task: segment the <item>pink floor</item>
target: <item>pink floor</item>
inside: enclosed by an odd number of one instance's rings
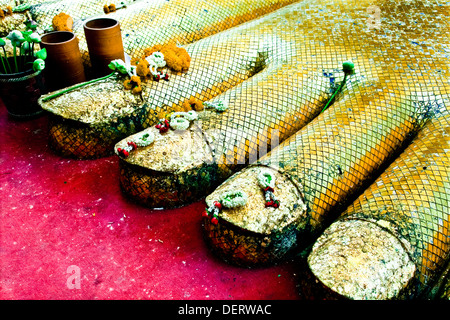
[[[138,206],[123,197],[118,182],[118,159],[114,156],[96,160],[76,160],[63,158],[50,151],[47,142],[47,115],[34,120],[21,122],[10,119],[3,105],[0,105],[0,135],[1,139],[0,158],[0,206],[1,210],[0,235],[0,299],[6,300],[39,299],[156,299],[160,300],[177,299],[215,300],[220,299],[279,299],[288,300],[299,299],[297,261],[291,261],[267,268],[245,269],[228,265],[211,254],[203,241],[201,231],[201,213],[204,208],[203,200],[177,210],[155,211]],[[80,289],[68,287],[68,279],[72,275],[66,272],[71,265],[79,268]]]

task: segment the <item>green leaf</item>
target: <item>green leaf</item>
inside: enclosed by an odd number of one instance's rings
[[[31,42],[30,40],[30,36],[32,33],[32,31],[30,30],[28,31],[21,31],[23,37],[25,41],[30,42]]]
[[[110,62],[108,66],[111,70],[118,71],[123,74],[130,74],[131,72],[131,66],[127,66],[123,60],[119,59],[115,59]]]
[[[35,57],[38,59],[40,59],[45,60],[47,57],[47,53],[46,48],[44,48],[40,50],[35,53]]]
[[[37,70],[41,71],[44,70],[45,66],[45,64],[44,60],[40,59],[36,59],[33,63],[33,70],[35,71],[39,71]]]
[[[30,30],[34,31],[36,30],[38,25],[37,24],[35,21],[31,20],[27,20],[25,23],[27,29]]]
[[[13,12],[22,12],[27,10],[31,8],[31,5],[27,4],[23,4],[19,5],[14,8],[13,7]]]
[[[343,63],[343,70],[345,73],[354,74],[354,65],[351,61],[347,61]]]

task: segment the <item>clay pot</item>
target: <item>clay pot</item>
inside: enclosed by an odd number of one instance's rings
[[[0,97],[4,104],[10,116],[11,116],[17,119],[24,119],[33,118],[39,115],[42,115],[44,111],[37,102],[40,96],[46,92],[44,79],[41,71],[34,71],[30,69],[28,71],[10,74],[3,74],[4,70],[0,70],[0,93]],[[12,58],[8,58],[8,59],[12,65],[13,62]]]
[[[78,83],[86,81],[85,73],[77,38],[74,33],[67,31],[57,31],[42,35],[40,44],[41,48],[46,48],[47,52],[46,66],[44,72],[48,87],[51,90],[55,90],[70,86]]]
[[[125,60],[123,45],[119,21],[115,20],[114,18],[97,18],[87,21],[84,25],[84,30],[94,76],[100,77],[112,73],[108,66],[108,65],[112,60],[119,59]]]

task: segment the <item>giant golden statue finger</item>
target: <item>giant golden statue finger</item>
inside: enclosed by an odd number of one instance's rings
[[[317,280],[337,296],[355,299],[384,299],[422,297],[438,279],[450,256],[450,156],[450,116],[446,114],[431,120],[407,148],[377,179],[316,241],[308,258],[309,265]]]
[[[186,48],[190,56],[198,56],[191,63],[189,74],[180,69],[168,70],[170,77],[169,83],[149,81],[142,83],[142,93],[137,95],[123,89],[124,77],[112,77],[63,94],[49,101],[41,100],[41,106],[51,114],[50,143],[61,154],[78,158],[93,158],[112,154],[114,143],[152,123],[152,114],[147,120],[147,113],[151,110],[160,110],[182,105],[184,101],[194,96],[204,101],[213,97],[254,74],[257,48],[249,47],[240,50],[242,46],[236,43],[226,48],[223,44],[225,38],[214,38],[207,42]],[[225,2],[219,6],[211,1],[196,2],[184,1],[141,1],[107,15],[118,20],[121,24],[123,43],[126,52],[135,57],[141,57],[148,47],[170,43],[185,44],[228,28],[266,13],[290,2],[257,1],[242,1],[236,2]],[[80,51],[85,52],[85,47],[81,22],[74,22],[74,31],[80,38]],[[221,46],[229,55],[222,56]],[[233,56],[232,61],[224,59]]]
[[[339,94],[346,99],[346,107],[356,112],[363,112],[369,120],[386,121],[375,125],[387,125],[386,117],[390,116],[407,121],[407,112],[414,113],[414,96],[425,87],[431,88],[442,81],[438,75],[430,80],[418,78],[423,84],[407,78],[416,75],[411,69],[424,65],[433,66],[443,70],[447,69],[445,54],[437,53],[434,60],[428,59],[426,54],[416,53],[416,59],[411,63],[400,59],[407,52],[415,53],[416,43],[400,37],[387,49],[383,46],[385,31],[394,34],[400,26],[391,24],[381,33],[369,29],[365,19],[369,3],[336,2],[303,2],[289,6],[261,19],[261,26],[256,30],[246,31],[244,35],[261,39],[258,30],[263,30],[266,23],[269,31],[263,46],[274,49],[268,51],[267,65],[256,75],[236,87],[209,101],[208,104],[229,103],[229,109],[218,115],[199,115],[201,126],[193,124],[183,136],[171,130],[160,135],[153,129],[154,144],[137,149],[121,159],[121,185],[126,194],[137,201],[151,207],[167,207],[185,204],[209,193],[213,188],[239,169],[271,149],[275,134],[280,142],[307,123],[320,112],[326,98],[330,100],[330,93],[340,91],[329,82],[319,81],[320,75],[329,75],[329,71],[340,76],[335,83],[343,83],[341,62],[351,58],[355,65],[356,75],[348,75],[346,86],[352,86],[351,97],[344,91]],[[316,134],[311,144],[317,144],[322,140],[334,135],[329,133],[331,124],[338,131],[337,125],[358,124],[340,115],[334,119],[328,119],[322,130]],[[401,146],[407,135],[396,133],[393,143],[387,146],[382,158]],[[338,15],[333,11],[323,10],[323,5],[329,3],[351,8]],[[378,100],[385,113],[382,118],[374,107],[364,105]],[[395,4],[382,2],[390,12],[402,11]],[[397,113],[391,113],[391,103],[400,108]],[[415,131],[414,118],[406,127]],[[436,47],[441,46],[441,39],[435,36]],[[410,105],[403,111],[401,101],[405,101]],[[349,21],[338,24],[344,15]],[[332,37],[331,29],[340,37]],[[246,44],[240,36],[238,42]],[[325,150],[319,158],[327,155]],[[380,135],[374,137],[381,139]]]
[[[390,19],[399,19],[403,11],[402,5],[388,1],[379,1],[380,10],[391,13],[382,29],[368,33],[356,23],[366,10],[365,4],[350,5],[351,2],[336,1],[352,9],[342,13],[349,23],[340,23],[340,40],[350,52],[352,45],[364,43],[364,52],[358,51],[371,62],[361,74],[368,76],[365,82],[355,83],[342,92],[341,97],[327,110],[265,157],[256,164],[232,176],[205,199],[208,207],[204,221],[205,238],[213,250],[223,259],[240,265],[251,265],[276,262],[308,247],[337,215],[399,152],[417,132],[426,120],[448,108],[448,58],[445,50],[429,52],[417,49],[418,44],[426,40],[430,47],[444,49],[448,44],[448,39],[440,36],[448,24],[432,24],[438,28],[433,36],[423,33],[432,18],[422,17],[425,11],[419,2],[410,2],[409,17],[422,22],[420,33],[414,34],[415,41],[411,41],[413,27],[405,29],[402,24],[394,23]],[[322,6],[308,8],[314,17],[322,17]],[[355,67],[366,66],[364,59],[354,57]],[[387,34],[394,36],[389,43],[384,40]],[[317,51],[324,52],[326,48],[318,47]],[[425,76],[423,70],[430,70]]]
[[[252,162],[298,130],[320,113],[336,87],[345,77],[341,63],[334,62],[348,54],[345,45],[338,40],[327,43],[333,48],[328,61],[319,61],[302,51],[304,44],[313,41],[316,33],[315,24],[308,25],[307,15],[300,13],[307,7],[303,2],[279,10],[258,20],[198,42],[186,49],[192,53],[192,64],[189,72],[194,75],[198,72],[204,77],[198,83],[192,83],[192,90],[217,76],[242,68],[252,71],[252,75],[236,86],[205,102],[205,106],[214,108],[198,113],[198,121],[192,121],[187,131],[179,130],[177,114],[166,120],[173,129],[160,133],[157,128],[146,129],[145,133],[140,133],[124,139],[115,148],[120,151],[144,134],[151,135],[155,139],[150,145],[144,146],[120,156],[120,180],[123,191],[135,201],[149,207],[175,207],[190,203],[201,198],[234,172],[248,163]],[[361,69],[348,80],[347,85],[361,80],[360,75],[365,69]],[[203,45],[202,51],[208,54],[194,54],[194,49]],[[207,56],[213,57],[211,68],[204,72],[204,65],[211,63]],[[298,21],[302,21],[308,28],[299,28]],[[352,58],[367,59],[359,53]],[[172,94],[183,88],[174,87]],[[215,60],[220,56],[220,64]]]
[[[426,97],[425,105],[435,106],[426,112],[420,112],[414,97],[410,92],[391,90],[383,85],[383,90],[372,90],[381,88],[371,84],[344,92],[346,96],[265,157],[261,158],[257,163],[231,177],[205,199],[209,209],[213,208],[216,202],[222,203],[230,192],[237,191],[247,195],[246,202],[237,207],[221,205],[215,217],[212,211],[204,220],[204,229],[207,242],[220,257],[232,263],[243,265],[252,265],[272,263],[288,258],[309,246],[323,229],[370,180],[404,145],[426,119],[422,118],[440,110],[435,96]],[[262,186],[263,179],[269,179],[272,183],[269,190],[264,190],[270,185]],[[275,207],[273,201],[279,201],[279,205]]]

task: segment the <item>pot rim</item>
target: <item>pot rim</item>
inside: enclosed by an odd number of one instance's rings
[[[28,70],[17,73],[13,73],[9,74],[0,73],[0,82],[18,82],[32,78],[40,74],[41,70],[34,71],[33,69],[28,69]]]
[[[75,38],[75,34],[73,32],[67,31],[55,31],[44,34],[41,38],[41,43],[45,45],[46,46],[54,46],[70,42],[71,41]],[[44,38],[49,35],[54,35],[57,34],[70,34],[71,36],[71,38],[65,41],[57,42],[48,42],[44,41]]]
[[[102,30],[106,30],[111,29],[115,27],[119,24],[119,21],[117,19],[106,17],[100,17],[98,18],[94,18],[89,20],[84,23],[83,27],[86,29],[94,31]],[[115,23],[107,27],[99,28],[92,27],[88,26],[88,24],[94,21],[98,21],[102,20],[107,20],[112,21]]]

